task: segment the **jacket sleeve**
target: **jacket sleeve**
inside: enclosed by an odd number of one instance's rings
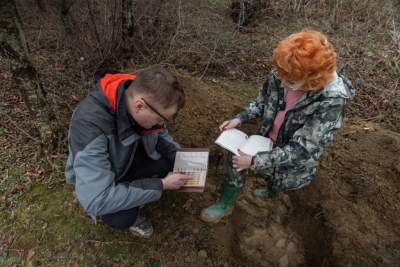
[[[247,107],[243,108],[241,112],[238,116],[240,120],[240,125],[238,126],[245,124],[247,121],[267,115],[267,117],[272,118],[274,117],[273,114],[264,114],[264,110],[272,110],[272,109],[265,106],[266,105],[272,105],[271,101],[266,101],[266,99],[270,99],[269,95],[270,93],[270,88],[274,86],[274,84],[272,84],[276,81],[273,79],[271,75],[270,75],[264,83],[262,87],[259,92],[258,97],[250,103]]]
[[[161,196],[162,192],[162,183],[160,179],[156,182],[137,184],[117,184],[114,182],[115,174],[111,169],[111,163],[109,162],[108,143],[108,138],[97,126],[90,122],[78,120],[71,123],[69,142],[70,148],[70,153],[74,153],[72,164],[73,170],[75,177],[75,187],[78,200],[86,211],[93,216],[99,216],[135,207],[158,200]],[[86,139],[89,135],[90,138],[84,144],[81,139]]]
[[[177,149],[180,148],[179,144],[173,141],[173,139],[169,134],[167,129],[162,130],[164,131],[159,132],[158,136],[158,140],[156,146],[156,150],[165,158],[172,164],[174,164]]]
[[[297,167],[301,166],[310,167],[314,167],[318,165],[318,160],[324,149],[332,142],[335,132],[342,127],[344,116],[344,111],[345,99],[336,99],[334,104],[319,108],[317,112],[307,117],[302,127],[295,131],[293,136],[290,140],[288,144],[283,147],[277,147],[270,151],[264,152],[260,152],[256,155],[257,165],[258,163],[257,169],[262,169],[276,167]]]

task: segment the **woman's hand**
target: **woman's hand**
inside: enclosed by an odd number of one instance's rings
[[[227,130],[233,128],[234,128],[240,124],[240,119],[236,117],[237,118],[235,118],[231,120],[227,120],[222,123],[219,127],[219,129],[221,132],[225,130]]]
[[[248,154],[243,153],[242,151],[238,150],[238,152],[240,156],[232,156],[232,162],[233,168],[235,168],[237,172],[239,172],[245,169],[248,169],[251,165],[252,156]]]

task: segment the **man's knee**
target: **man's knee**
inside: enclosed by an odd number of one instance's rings
[[[136,220],[128,221],[120,221],[110,220],[104,219],[104,215],[102,219],[105,224],[110,227],[119,230],[125,230],[129,228],[134,222]]]
[[[134,208],[132,209],[116,212],[117,213],[107,214],[102,216],[102,221],[107,225],[112,228],[119,230],[125,230],[132,226],[136,220],[138,212],[138,208]]]

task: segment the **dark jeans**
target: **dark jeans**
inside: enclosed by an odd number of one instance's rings
[[[142,146],[140,144],[136,151],[132,164],[130,168],[124,176],[116,183],[127,183],[131,182],[135,180],[146,178],[164,178],[173,169],[173,165],[167,160],[163,157],[156,161],[148,158]],[[102,216],[102,221],[108,226],[119,230],[123,230],[127,229],[135,223],[138,213],[139,207],[135,207],[127,210],[121,210],[117,212],[108,214]]]

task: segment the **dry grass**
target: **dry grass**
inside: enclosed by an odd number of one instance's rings
[[[297,0],[274,1],[270,0],[170,1],[142,0],[134,1],[133,16],[135,25],[134,34],[131,44],[135,51],[126,63],[121,54],[124,32],[121,26],[121,7],[119,1],[75,1],[70,11],[71,20],[74,26],[74,34],[79,41],[78,46],[87,73],[91,75],[97,68],[108,67],[119,69],[132,66],[135,70],[155,65],[178,69],[184,69],[201,80],[215,77],[254,84],[260,84],[270,68],[270,59],[273,49],[280,40],[290,34],[305,28],[312,28],[323,32],[328,35],[338,54],[339,70],[349,77],[357,89],[356,99],[350,105],[349,116],[358,116],[375,120],[379,122],[384,121],[394,129],[399,129],[400,117],[399,87],[400,71],[399,64],[400,54],[399,7],[395,0],[321,0],[317,1]],[[63,39],[63,32],[59,19],[57,7],[50,1],[43,1],[46,5],[46,11],[40,11],[34,2],[26,0],[19,6],[30,46],[38,68],[44,74],[55,70],[68,77],[74,77],[73,61]],[[82,92],[78,99],[87,94]],[[46,62],[50,57],[53,62]],[[75,95],[80,92],[71,92]],[[242,18],[238,19],[240,13]]]
[[[233,22],[230,2],[226,1],[210,5],[201,11],[195,11],[190,2],[176,6],[177,29],[164,39],[165,50],[157,51],[157,59],[149,53],[143,58],[153,58],[152,64],[164,63],[174,67],[187,69],[194,75],[223,77],[233,81],[241,80],[250,83],[260,83],[270,68],[270,57],[274,46],[283,38],[289,34],[307,27],[322,31],[327,34],[337,50],[339,58],[339,70],[348,76],[358,89],[358,93],[351,105],[349,115],[372,119],[378,122],[384,121],[394,129],[398,129],[400,119],[399,86],[398,81],[400,77],[399,64],[399,31],[396,26],[399,22],[398,9],[393,1],[385,0],[376,1],[368,0],[324,1],[301,1],[288,0],[284,1],[250,1],[255,5],[244,12],[253,19],[247,25],[241,24],[245,19]],[[137,58],[135,64],[149,63]]]

